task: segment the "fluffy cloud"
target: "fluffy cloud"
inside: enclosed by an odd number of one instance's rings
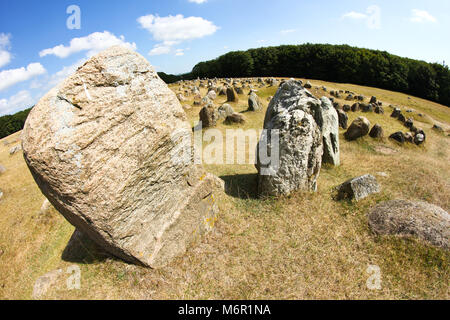
[[[201,38],[215,33],[219,29],[212,22],[199,17],[185,17],[181,14],[174,16],[170,15],[166,17],[161,17],[150,14],[151,15],[141,16],[137,20],[141,27],[145,29],[153,36],[154,40],[162,42],[156,45],[149,53],[150,55],[165,54],[171,52],[171,47],[184,41]]]
[[[154,56],[159,55],[166,54],[170,53],[171,49],[171,47],[170,45],[158,44],[159,45],[155,45],[154,47],[149,53],[150,56]]]
[[[374,5],[367,7],[366,13],[357,12],[355,11],[351,11],[342,15],[341,19],[348,19],[365,21],[368,28],[371,29],[380,29],[381,27],[381,10],[379,6]]]
[[[30,63],[26,68],[22,67],[22,68],[0,71],[0,91],[1,91],[17,83],[28,80],[34,77],[45,73],[46,71],[44,67],[39,63]]]
[[[0,67],[2,67],[6,65],[10,62],[12,58],[11,54],[8,50],[10,47],[10,35],[8,34],[0,33]]]
[[[69,46],[59,45],[52,48],[44,49],[38,54],[42,57],[49,55],[54,55],[60,58],[65,58],[75,53],[83,51],[88,51],[86,56],[90,57],[101,51],[106,49],[114,45],[122,45],[127,47],[133,50],[136,50],[136,44],[132,43],[126,42],[124,36],[117,37],[113,34],[107,31],[102,32],[96,32],[89,35],[85,37],[75,38],[71,40]]]
[[[422,23],[427,22],[436,23],[437,21],[437,19],[431,15],[431,14],[424,10],[414,9],[413,9],[411,13],[412,13],[410,20],[411,22],[418,23]]]
[[[8,99],[0,99],[0,116],[8,114],[11,114],[22,109],[24,109],[32,106],[34,102],[29,92],[25,90],[23,90],[12,96]]]
[[[194,3],[200,4],[205,3],[208,1],[206,0],[188,0],[189,2]]]

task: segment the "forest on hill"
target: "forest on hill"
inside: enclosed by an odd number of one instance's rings
[[[230,52],[212,60],[198,63],[190,73],[177,76],[160,73],[161,78],[168,83],[176,82],[181,79],[239,77],[289,77],[315,79],[333,82],[346,83],[375,87],[409,94],[450,106],[450,70],[445,64],[431,63],[401,57],[382,51],[358,48],[345,45],[313,44],[306,44],[302,45],[286,45]]]
[[[28,109],[18,112],[12,115],[8,115],[2,116],[0,118],[0,139],[8,136],[14,133],[23,129],[25,121],[28,115],[32,108],[28,108]]]

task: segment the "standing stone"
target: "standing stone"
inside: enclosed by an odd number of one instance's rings
[[[226,91],[227,97],[227,102],[238,102],[239,100],[238,96],[236,92],[233,87],[228,87]]]
[[[141,55],[119,46],[115,46],[93,57],[81,66],[76,72],[46,94],[31,111],[26,121],[22,135],[25,160],[36,182],[47,199],[69,222],[110,253],[128,261],[156,268],[167,265],[176,257],[184,253],[187,247],[202,234],[211,229],[216,218],[217,208],[212,194],[222,186],[218,179],[190,161],[192,129],[176,96],[158,76],[152,67]]]
[[[323,139],[323,156],[322,161],[325,163],[329,163],[336,166],[340,166],[340,157],[339,134],[339,119],[338,114],[336,110],[332,105],[331,101],[326,97],[322,97],[320,100],[321,104],[319,106],[312,104],[310,105],[313,116],[316,122],[321,130]]]
[[[233,114],[234,112],[233,108],[228,104],[224,104],[218,108],[218,114],[219,118],[225,119],[227,117]]]
[[[207,95],[210,100],[215,100],[217,96],[216,92],[214,90],[210,90],[208,93],[208,95]]]
[[[343,129],[347,129],[348,125],[348,117],[347,113],[342,110],[338,109],[337,111],[339,120],[339,126]]]
[[[370,129],[370,123],[368,119],[364,117],[361,116],[354,120],[344,135],[345,139],[349,141],[355,140],[368,134]]]
[[[258,96],[253,92],[251,92],[248,99],[248,110],[251,111],[258,111],[262,109],[262,104]]]
[[[218,115],[214,107],[210,105],[209,105],[202,108],[199,114],[200,121],[202,122],[202,126],[205,128],[212,127],[216,126],[217,118],[218,120]]]
[[[294,80],[289,80],[280,87],[269,105],[265,116],[264,127],[265,131],[261,137],[261,141],[267,141],[267,150],[259,144],[257,149],[258,191],[260,195],[269,196],[288,195],[296,190],[311,191],[317,191],[317,180],[320,171],[323,152],[323,143],[320,129],[310,112],[310,105],[314,105],[318,108],[322,107],[320,101],[303,88],[299,82]],[[274,133],[270,130],[279,130],[279,163],[265,163],[261,161],[259,154],[269,154],[272,149],[272,137]]]

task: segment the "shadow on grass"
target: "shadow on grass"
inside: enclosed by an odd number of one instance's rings
[[[257,173],[253,174],[241,174],[224,176],[220,176],[221,179],[225,181],[225,192],[230,196],[241,199],[258,199],[257,188]]]
[[[84,264],[91,264],[104,261],[109,258],[116,259],[105,251],[99,246],[81,232],[77,230],[75,230],[63,252],[61,257],[64,261],[68,262]]]

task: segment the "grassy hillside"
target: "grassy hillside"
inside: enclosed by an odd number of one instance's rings
[[[450,211],[450,169],[450,137],[430,129],[437,121],[447,128],[450,123],[450,112],[447,107],[431,102],[402,94],[374,88],[310,80],[314,86],[310,91],[319,97],[327,94],[320,90],[316,91],[314,87],[324,85],[330,90],[343,89],[369,96],[374,95],[384,102],[386,114],[364,113],[372,124],[378,123],[383,126],[386,135],[400,130],[407,131],[397,120],[390,118],[389,104],[415,109],[416,126],[425,129],[428,141],[421,147],[410,145],[400,146],[389,140],[376,140],[366,137],[355,142],[346,142],[343,137],[344,130],[340,130],[341,154],[342,165],[338,167],[323,167],[320,174],[317,193],[299,193],[280,199],[256,199],[256,170],[253,165],[206,165],[207,170],[226,180],[227,192],[219,198],[220,216],[213,231],[164,269],[152,270],[128,264],[113,258],[106,257],[88,243],[81,243],[81,249],[69,258],[62,258],[63,251],[74,229],[53,208],[46,214],[39,213],[44,198],[32,178],[20,153],[10,156],[9,149],[20,142],[4,145],[5,140],[11,142],[19,137],[19,132],[0,141],[0,163],[8,170],[0,176],[0,189],[5,194],[0,201],[0,249],[4,251],[0,258],[0,299],[28,299],[32,297],[33,286],[37,278],[53,270],[64,269],[74,264],[81,268],[81,290],[67,290],[65,282],[66,274],[41,297],[51,299],[212,299],[358,299],[362,298],[387,299],[449,299],[450,254],[414,240],[372,236],[367,225],[367,211],[378,202],[397,198],[426,200]],[[382,192],[359,202],[337,202],[332,200],[333,188],[347,179],[367,173],[375,174],[382,187]],[[229,128],[261,128],[266,109],[257,113],[245,113],[246,124],[239,126],[217,125],[222,132]],[[382,289],[378,291],[367,290],[366,281],[370,275],[366,271],[369,264],[381,267]],[[276,87],[259,89],[258,93],[267,109],[267,98],[275,93]],[[241,102],[231,104],[237,113],[247,109],[247,95],[240,95]],[[198,119],[199,107],[194,107],[186,112],[192,125]],[[362,113],[349,112],[349,123]],[[218,106],[226,100],[220,95],[214,103]]]

